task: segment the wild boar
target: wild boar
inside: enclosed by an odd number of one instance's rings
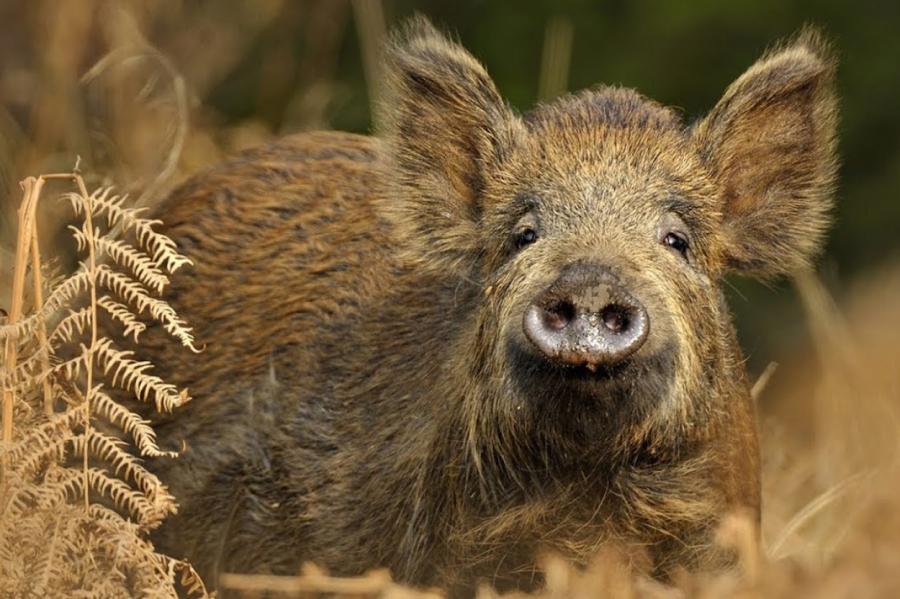
[[[653,572],[662,577],[674,567],[705,568],[728,562],[710,536],[723,512],[741,508],[758,515],[760,496],[755,409],[721,282],[729,272],[769,278],[806,266],[816,256],[829,222],[836,168],[834,62],[820,36],[808,30],[770,51],[732,84],[709,114],[695,123],[629,89],[597,86],[518,114],[504,102],[482,65],[420,18],[394,36],[386,52],[386,91],[376,137],[330,132],[296,135],[244,154],[185,183],[157,209],[166,231],[197,265],[175,280],[167,298],[195,327],[206,351],[186,357],[150,339],[148,350],[166,378],[189,388],[195,401],[159,425],[163,442],[187,451],[161,469],[182,509],[156,536],[162,549],[191,559],[212,585],[222,571],[294,574],[303,561],[313,561],[340,576],[388,566],[399,580],[466,595],[482,580],[504,589],[540,586],[536,555],[555,551],[581,563],[607,542],[646,550]]]

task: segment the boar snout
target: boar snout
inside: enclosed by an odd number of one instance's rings
[[[585,366],[592,370],[599,365],[611,366],[620,362],[638,350],[647,338],[650,326],[649,317],[643,305],[623,287],[619,279],[606,269],[598,266],[576,263],[564,269],[558,279],[537,296],[525,312],[523,326],[526,337],[548,358],[564,365]]]

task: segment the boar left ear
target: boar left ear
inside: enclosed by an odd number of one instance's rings
[[[694,136],[704,157],[724,188],[722,211],[727,266],[733,269],[764,277],[785,274],[808,265],[820,247],[829,224],[837,165],[835,135],[837,116],[834,89],[834,62],[820,35],[807,29],[793,41],[767,54],[731,85],[715,108],[695,129]]]
[[[410,20],[387,47],[387,87],[380,111],[381,135],[387,140],[391,171],[383,211],[394,223],[405,245],[424,266],[433,266],[443,271],[471,264],[479,236],[476,226],[482,207],[482,190],[493,168],[498,165],[521,123],[501,98],[493,82],[482,65],[460,46],[450,41],[422,17]]]

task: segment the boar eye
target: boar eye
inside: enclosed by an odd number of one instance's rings
[[[526,228],[515,235],[515,244],[517,249],[521,249],[537,241],[538,235],[534,229],[530,228]]]
[[[689,244],[687,238],[682,234],[675,232],[668,232],[663,239],[663,243],[670,248],[676,251],[686,259],[689,248]]]

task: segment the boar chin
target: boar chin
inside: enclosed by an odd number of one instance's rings
[[[565,428],[574,424],[587,425],[600,429],[633,425],[651,416],[659,405],[669,394],[674,381],[677,351],[674,344],[666,345],[651,354],[637,354],[615,365],[598,365],[594,370],[583,366],[565,366],[547,359],[522,341],[510,339],[506,351],[515,395],[535,414],[537,421],[554,422]]]

